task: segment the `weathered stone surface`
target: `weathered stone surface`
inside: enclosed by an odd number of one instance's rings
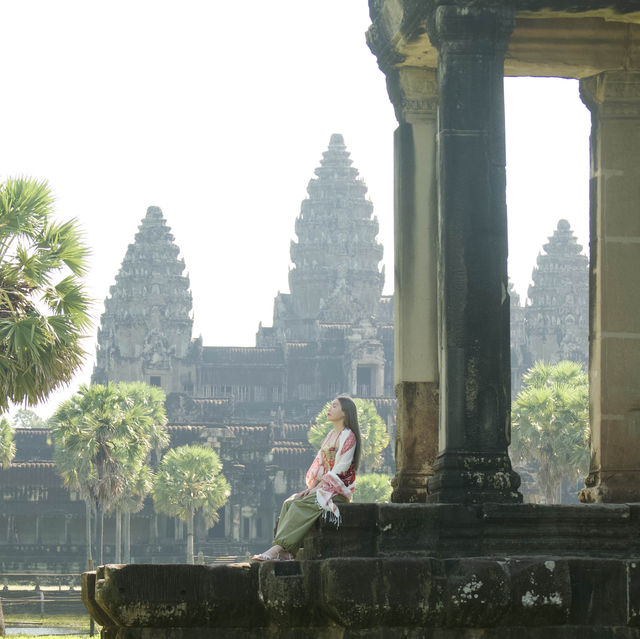
[[[96,581],[96,572],[92,571],[81,574],[81,585],[82,589],[81,593],[83,603],[91,616],[100,626],[108,628],[113,626],[115,622],[104,609],[99,606],[95,601]]]
[[[302,555],[303,559],[319,559],[338,556],[343,557],[366,556],[375,556],[376,552],[377,518],[377,504],[340,504],[342,520],[339,528],[321,519],[305,537]],[[355,515],[345,517],[341,509],[345,508]]]
[[[438,425],[439,415],[438,386],[437,382],[415,382],[403,381],[396,384],[396,394],[398,401],[396,421],[395,457],[398,471],[392,482],[394,488],[391,500],[396,503],[424,503],[427,498],[427,480],[433,473],[432,466],[437,454],[438,444]]]
[[[95,586],[95,602],[113,621],[115,625],[126,627],[183,627],[188,626],[251,627],[264,625],[266,617],[264,605],[259,598],[258,577],[258,565],[232,564],[211,567],[195,565],[143,565],[106,565],[98,568]],[[88,592],[84,599],[92,599]],[[90,588],[88,581],[85,587]]]
[[[305,539],[303,556],[306,560],[333,557],[375,556],[492,557],[544,555],[554,556],[610,557],[623,558],[640,555],[640,504],[556,505],[522,504],[485,504],[480,507],[450,504],[346,504],[341,507],[343,522],[339,529],[329,523],[320,520]]]
[[[439,559],[432,557],[336,558],[312,561],[210,567],[169,565],[161,566],[106,566],[99,571],[95,601],[117,624],[103,631],[103,639],[170,639],[249,636],[280,637],[377,637],[408,636],[456,639],[460,637],[529,637],[533,639],[557,637],[637,637],[640,592],[636,560],[534,556],[494,558],[482,557]],[[84,601],[91,601],[93,581],[89,577],[83,581]]]
[[[359,558],[355,559],[332,559],[322,562],[322,591],[323,608],[335,623],[348,629],[357,628],[417,626],[433,626],[444,625],[445,617],[444,601],[446,597],[444,573],[441,562],[430,558],[424,559],[398,558],[398,560]]]
[[[269,562],[261,566],[259,573],[260,598],[264,603],[270,623],[282,628],[309,627],[320,627],[328,625],[326,618],[322,615],[317,595],[321,591],[320,578],[320,562]]]
[[[628,597],[627,588],[627,563],[619,560],[593,559],[572,559],[569,563],[569,569],[571,577],[571,607],[568,622],[575,624],[582,623],[586,625],[604,626],[625,623],[627,616]]]
[[[629,286],[629,274],[637,272],[640,265],[640,222],[638,218],[640,167],[640,73],[608,71],[580,82],[581,97],[592,113],[591,150],[590,322],[590,408],[592,451],[590,470],[579,499],[586,502],[640,502],[640,386],[637,379],[640,362],[640,337],[638,316],[640,292],[637,286]]]
[[[572,603],[571,594],[571,577],[567,559],[554,559],[528,558],[509,560],[511,584],[510,594],[511,598],[511,606],[506,620],[512,625],[539,626],[562,624],[567,622]]]

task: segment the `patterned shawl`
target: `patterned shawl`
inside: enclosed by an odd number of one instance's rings
[[[324,440],[320,449],[306,475],[306,484],[310,489],[319,480],[316,495],[317,502],[324,512],[337,527],[340,523],[340,513],[338,507],[333,501],[334,496],[341,495],[351,502],[355,486],[355,470],[353,463],[356,441],[354,433],[349,428],[345,428],[338,434],[332,429]]]

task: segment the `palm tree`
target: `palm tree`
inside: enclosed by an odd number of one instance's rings
[[[164,393],[144,384],[117,384],[81,386],[77,394],[60,406],[51,420],[57,466],[66,484],[72,489],[78,490],[88,503],[98,508],[100,517],[100,561],[103,562],[104,515],[113,510],[117,511],[116,524],[118,537],[121,530],[121,508],[128,508],[132,500],[136,503],[141,499],[136,493],[143,485],[150,486],[148,481],[139,483],[152,446],[159,449],[166,445],[168,438],[165,428]],[[90,526],[87,524],[87,545],[90,553]],[[88,504],[87,513],[89,518],[91,510]]]
[[[389,502],[392,493],[391,476],[383,473],[360,474],[357,479],[356,489],[354,494],[353,501],[357,503],[372,503]]]
[[[512,416],[512,435],[511,454],[514,460],[522,462],[533,461],[539,466],[538,481],[547,503],[560,503],[564,480],[574,483],[588,472],[589,458],[589,436],[588,378],[579,363],[563,361],[555,365],[539,362],[525,375],[522,389],[513,405]]]
[[[126,459],[125,481],[123,493],[116,506],[116,562],[120,562],[122,543],[122,521],[124,517],[125,538],[124,547],[125,562],[130,560],[130,515],[142,509],[145,497],[151,492],[153,478],[149,464],[151,450],[155,453],[156,461],[160,460],[161,452],[169,445],[169,435],[166,428],[167,420],[165,406],[165,393],[161,388],[140,382],[129,382],[118,385],[129,408],[137,407],[141,410],[137,414],[137,427],[143,432],[149,448],[144,447],[128,451],[133,452],[137,451],[141,454]]]
[[[382,460],[381,453],[390,442],[385,423],[379,415],[373,402],[356,398],[353,400],[356,405],[361,437],[361,472],[372,471],[380,467]],[[319,450],[323,440],[333,426],[327,419],[327,412],[331,402],[327,402],[316,418],[315,423],[308,432],[308,440],[315,449]]]
[[[207,527],[213,526],[219,519],[218,511],[226,502],[230,494],[230,487],[226,479],[221,473],[222,465],[216,451],[204,446],[190,445],[176,448],[166,454],[159,466],[153,488],[153,497],[156,510],[169,516],[175,516],[187,523],[187,542],[186,557],[187,563],[194,564],[194,517],[197,510],[201,513]]]
[[[13,435],[13,430],[8,420],[4,417],[0,419],[0,465],[3,469],[9,467],[16,454],[16,447]]]
[[[30,179],[7,179],[0,187],[0,411],[6,410],[11,403],[32,405],[45,398],[52,390],[69,381],[85,357],[79,341],[90,325],[89,310],[90,302],[81,280],[87,269],[88,250],[84,244],[75,221],[60,223],[52,221],[53,197],[46,183]]]

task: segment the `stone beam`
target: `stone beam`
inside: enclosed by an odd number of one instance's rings
[[[507,48],[504,70],[506,76],[535,76],[581,78],[612,70],[640,70],[640,11],[632,9],[632,2],[623,3],[619,6],[607,1],[565,2],[521,1],[508,3],[515,11],[515,26]],[[432,0],[416,3],[386,1],[370,2],[373,23],[368,32],[368,41],[383,71],[402,66],[436,68],[438,59],[437,48],[428,35],[427,20],[436,3]]]

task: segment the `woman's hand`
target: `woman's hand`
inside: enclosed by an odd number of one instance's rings
[[[295,495],[297,496],[295,497],[302,498],[316,491],[318,485],[316,485],[312,487],[300,492]]]

